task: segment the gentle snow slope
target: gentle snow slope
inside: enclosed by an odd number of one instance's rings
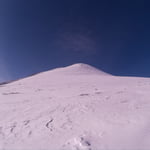
[[[150,150],[150,78],[139,78],[117,77],[106,74],[86,64],[76,64],[68,67],[56,69],[46,72],[11,83],[0,86],[0,150],[79,150]]]

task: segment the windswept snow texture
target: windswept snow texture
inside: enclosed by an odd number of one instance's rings
[[[0,85],[0,150],[150,150],[150,78],[117,77],[106,74],[86,64],[76,64],[71,66],[57,69],[42,73],[14,82],[8,84]]]

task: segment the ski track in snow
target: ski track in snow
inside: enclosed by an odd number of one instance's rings
[[[0,85],[0,150],[32,149],[45,150],[69,150],[131,150],[150,150],[150,104],[149,95],[150,87],[150,78],[117,77],[102,73],[94,68],[83,64],[79,64],[68,67],[54,70],[38,74],[37,75],[13,82],[8,84]]]

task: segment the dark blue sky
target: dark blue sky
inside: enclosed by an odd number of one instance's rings
[[[139,0],[134,1],[130,0],[70,0],[1,0],[0,3],[0,80],[14,79],[27,76],[31,74],[75,63],[81,62],[90,64],[102,70],[115,75],[150,77],[150,6],[149,1]]]

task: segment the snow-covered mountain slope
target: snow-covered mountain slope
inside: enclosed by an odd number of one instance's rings
[[[42,73],[14,82],[8,84],[0,85],[0,150],[78,150],[150,150],[150,78],[117,77],[106,74],[86,64],[76,64],[71,66],[57,69]]]

